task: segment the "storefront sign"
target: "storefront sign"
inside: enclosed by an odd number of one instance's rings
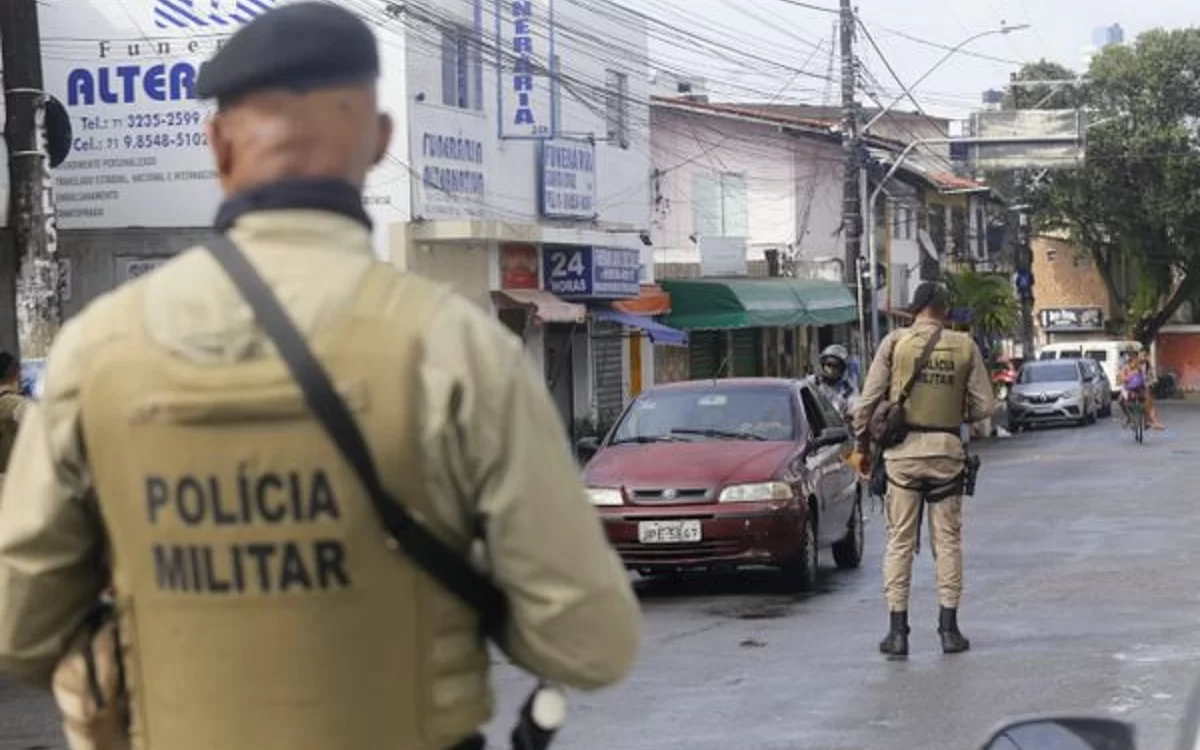
[[[541,209],[544,216],[554,218],[579,218],[590,219],[596,215],[595,197],[596,193],[595,175],[596,171],[594,143],[575,141],[551,141],[542,142],[539,166]]]
[[[1069,331],[1096,331],[1104,329],[1103,310],[1099,307],[1072,307],[1070,308],[1049,308],[1040,310],[1038,314],[1041,325],[1044,330]]]
[[[545,137],[551,135],[550,80],[544,71],[552,48],[553,30],[549,4],[550,0],[496,0],[497,34],[500,49],[505,51],[498,69],[501,98],[500,124],[502,137]]]
[[[487,198],[487,119],[470,114],[452,113],[443,108],[413,103],[410,113],[412,166],[414,170],[413,211],[414,218],[434,219],[441,218],[478,217],[484,215]]]
[[[559,296],[570,298],[587,298],[610,299],[637,297],[640,293],[639,278],[640,254],[639,250],[582,246],[547,245],[543,249],[543,271],[546,289]]]
[[[501,276],[500,283],[502,289],[540,289],[538,270],[537,249],[531,245],[521,245],[511,244],[501,246],[499,259]]]
[[[67,107],[73,132],[71,154],[53,173],[58,229],[102,229],[132,227],[209,227],[222,197],[204,123],[213,106],[195,99],[195,82],[200,67],[237,29],[281,0],[137,0],[42,0],[37,4],[42,42],[45,89]],[[403,165],[387,162],[372,173],[363,203],[386,208],[394,216],[393,200],[407,199]]]

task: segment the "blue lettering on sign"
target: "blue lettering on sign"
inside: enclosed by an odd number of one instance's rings
[[[460,163],[450,165],[427,163],[422,169],[422,179],[425,185],[449,194],[483,197],[486,191],[485,176],[483,170],[476,168],[484,163],[484,148],[481,141],[454,135],[446,135],[434,133],[424,133],[421,140],[423,157],[427,160],[437,160]]]
[[[639,293],[640,252],[636,250],[613,248],[594,248],[593,253],[594,280],[592,286],[594,295],[606,297],[636,297]]]
[[[546,216],[586,218],[595,215],[595,159],[594,146],[590,144],[580,144],[562,145],[547,141],[543,142],[541,166],[542,172],[542,211]]]
[[[557,295],[565,297],[626,298],[636,297],[639,293],[640,252],[636,250],[612,248],[597,248],[586,246],[563,246],[547,245],[543,251],[543,272],[547,290]]]
[[[513,32],[513,51],[517,57],[514,66],[512,80],[513,91],[516,95],[517,105],[514,115],[514,123],[520,125],[536,125],[531,103],[531,99],[534,89],[534,78],[532,20],[532,0],[511,0],[511,17]]]
[[[147,66],[132,64],[100,67],[94,70],[77,68],[70,71],[67,78],[68,106],[91,106],[99,103],[112,104],[123,103],[127,104],[147,100],[160,102],[194,99],[194,86],[197,70],[191,63],[178,62],[169,65],[160,63]]]

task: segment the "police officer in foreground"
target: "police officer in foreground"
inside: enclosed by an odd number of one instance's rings
[[[988,371],[978,347],[967,334],[946,329],[950,297],[945,286],[927,281],[917,289],[911,310],[916,316],[913,326],[891,332],[883,339],[868,372],[853,422],[860,457],[869,456],[868,425],[882,401],[896,401],[934,335],[940,335],[915,379],[906,404],[907,432],[902,441],[882,452],[889,487],[886,501],[887,545],[883,567],[885,598],[890,611],[890,629],[879,648],[888,657],[905,657],[908,653],[908,607],[913,557],[918,546],[922,512],[928,506],[930,545],[935,559],[940,611],[938,631],[944,653],[966,652],[971,645],[958,629],[957,612],[962,591],[962,493],[967,470],[966,453],[960,437],[960,426],[987,418],[996,408]],[[870,468],[864,460],[859,469],[864,475]]]
[[[820,372],[810,377],[810,381],[840,413],[848,417],[857,401],[857,391],[848,371],[849,354],[846,348],[838,343],[825,348],[819,356]]]
[[[411,562],[384,545],[384,532],[351,468],[329,441],[231,280],[205,249],[197,248],[106,295],[64,326],[46,364],[44,397],[24,418],[0,508],[0,669],[42,685],[107,581],[95,561],[109,542],[131,704],[133,748],[152,750],[394,748],[429,750],[483,747],[477,732],[492,713],[488,653],[474,612]],[[240,29],[201,71],[195,93],[218,104],[207,133],[224,194],[215,224],[240,246],[308,340],[361,426],[384,482],[427,527],[457,548],[483,547],[490,576],[508,597],[502,646],[513,661],[556,683],[589,690],[618,682],[630,671],[639,643],[639,610],[629,582],[588,501],[551,400],[516,337],[466,299],[375,260],[361,194],[367,172],[384,158],[393,124],[377,107],[378,52],[373,33],[358,17],[331,4],[305,2],[280,6]]]

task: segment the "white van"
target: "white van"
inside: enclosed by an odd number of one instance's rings
[[[1114,395],[1118,393],[1117,376],[1122,354],[1132,348],[1139,352],[1144,348],[1139,342],[1130,340],[1097,340],[1089,341],[1050,344],[1039,349],[1038,360],[1061,359],[1078,359],[1084,357],[1092,359],[1101,365],[1113,388]]]

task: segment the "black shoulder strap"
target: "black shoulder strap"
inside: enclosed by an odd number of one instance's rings
[[[910,395],[920,373],[924,369],[928,362],[942,335],[943,329],[939,326],[928,339],[916,361],[915,361],[912,373],[899,395],[897,400],[901,402],[906,401]]]
[[[229,238],[221,234],[208,245],[209,252],[219,262],[254,312],[259,324],[273,341],[296,382],[304,392],[308,405],[359,477],[374,508],[389,535],[388,544],[403,551],[420,567],[448,590],[477,610],[486,631],[494,637],[499,634],[506,615],[506,598],[492,581],[472,567],[463,556],[422,526],[383,486],[365,440],[350,411],[337,393],[324,370],[268,286],[241,251]]]

